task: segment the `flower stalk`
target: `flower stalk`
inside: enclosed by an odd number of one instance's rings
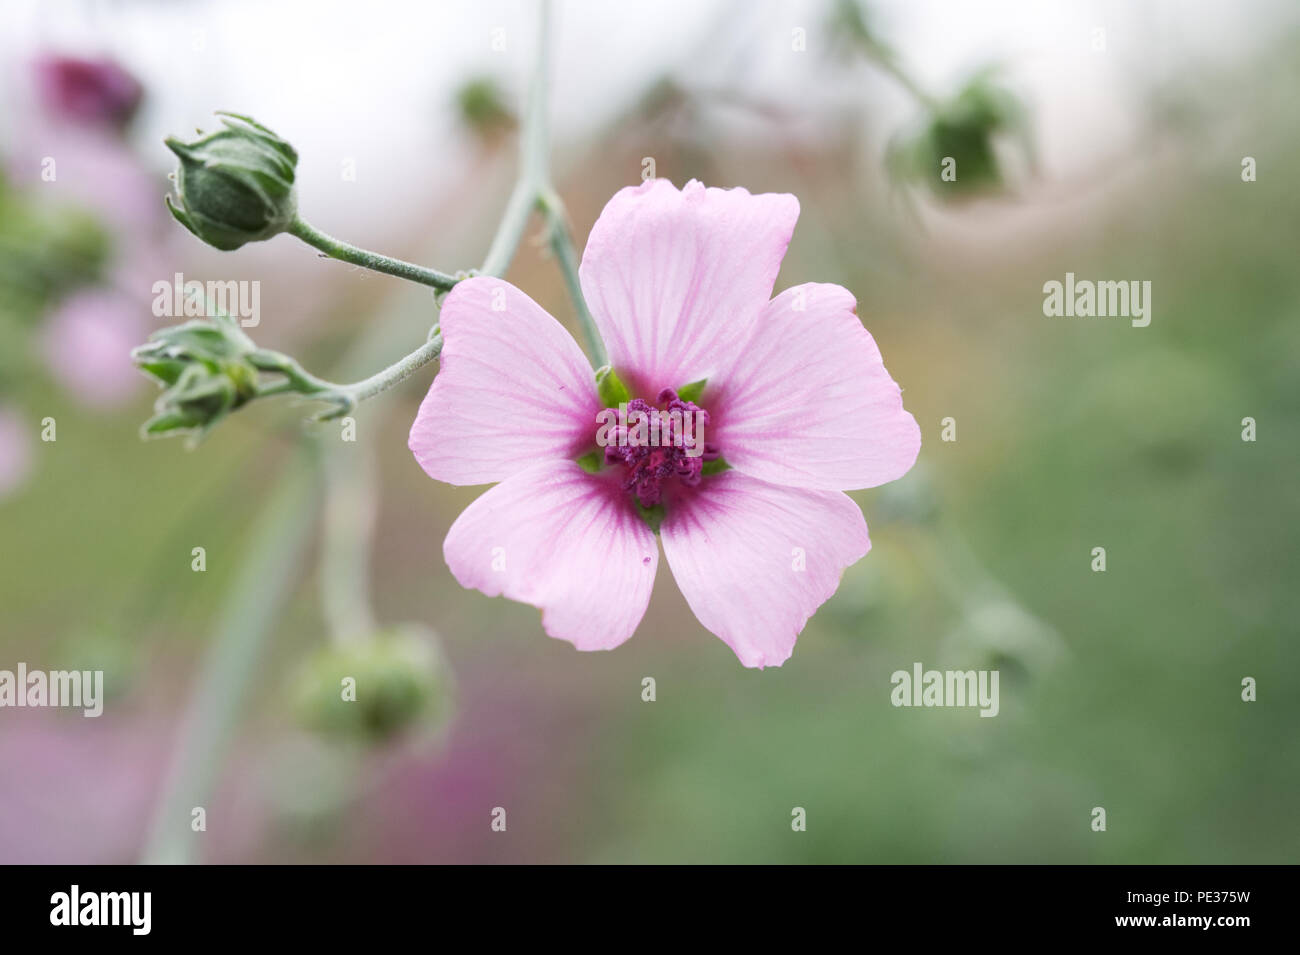
[[[217,772],[241,711],[243,699],[279,610],[303,556],[316,510],[318,491],[315,462],[305,450],[290,463],[276,491],[256,522],[256,533],[245,557],[201,672],[200,681],[183,724],[177,752],[152,822],[143,862],[158,864],[183,864],[193,862],[202,833],[192,829],[195,809],[211,810]]]
[[[327,257],[428,286],[443,291],[449,291],[464,275],[454,276],[436,270],[365,250],[328,235],[310,225],[300,216],[295,216],[286,231],[307,244],[315,248]]]
[[[579,260],[572,238],[562,201],[556,192],[548,187],[539,198],[539,206],[546,218],[546,231],[549,243],[565,282],[580,322],[593,365],[600,367],[607,363],[607,358],[598,329],[582,292],[578,272]]]

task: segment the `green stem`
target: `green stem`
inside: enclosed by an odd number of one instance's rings
[[[443,343],[440,332],[435,331],[426,343],[388,367],[364,380],[348,385],[341,386],[339,390],[356,402],[365,400],[383,392],[411,376],[423,367],[438,358],[441,352]]]
[[[593,316],[585,301],[578,273],[579,262],[562,202],[554,190],[549,190],[540,197],[539,204],[547,217],[549,242],[563,276],[581,324],[594,365],[598,368],[604,366],[608,360]]]
[[[305,397],[334,402],[337,409],[324,417],[328,419],[350,412],[356,404],[383,392],[404,380],[438,357],[442,348],[441,334],[435,329],[425,344],[386,368],[365,379],[349,384],[338,384],[318,377],[302,369],[294,359],[282,354],[263,351],[257,353],[261,370],[283,375],[281,379],[259,387],[255,396],[261,398],[287,394],[297,394]]]
[[[317,230],[300,217],[296,217],[289,227],[288,232],[331,258],[339,260],[446,291],[454,287],[458,279],[442,272],[371,252],[334,238]]]
[[[281,604],[288,595],[296,568],[304,554],[316,510],[317,487],[312,458],[304,452],[291,461],[276,493],[255,522],[256,535],[243,557],[236,581],[201,671],[200,683],[187,713],[162,797],[154,816],[143,860],[148,863],[184,864],[195,860],[199,841],[214,838],[191,828],[193,809],[201,807],[210,815],[216,776],[242,707],[243,698]]]
[[[324,458],[325,486],[319,580],[321,606],[330,636],[336,645],[351,644],[371,639],[377,628],[370,600],[370,551],[377,506],[373,456],[371,445],[357,446],[344,451],[341,446],[326,452]]]
[[[920,85],[901,65],[890,49],[874,43],[867,46],[867,56],[882,70],[888,74],[922,105],[931,110],[938,110],[939,102],[925,90]]]
[[[481,269],[482,274],[502,277],[507,272],[522,238],[535,202],[535,187],[520,177],[511,193],[497,230]]]
[[[500,277],[504,276],[522,239],[528,220],[536,207],[548,175],[548,135],[547,116],[548,105],[550,2],[543,0],[539,7],[538,43],[528,102],[523,121],[520,139],[520,171],[497,230],[481,269],[481,273]]]

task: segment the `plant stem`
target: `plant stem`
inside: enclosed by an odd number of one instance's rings
[[[242,706],[242,701],[261,652],[304,552],[316,509],[317,487],[313,458],[303,450],[290,462],[275,494],[255,522],[256,535],[244,556],[227,605],[201,670],[200,682],[180,731],[179,740],[162,797],[155,812],[144,856],[145,863],[185,864],[194,860],[198,843],[206,836],[191,829],[193,809],[200,807],[210,814],[216,777]]]
[[[593,316],[585,301],[578,274],[578,258],[572,239],[562,201],[553,190],[549,190],[541,196],[539,203],[548,221],[548,238],[577,313],[595,366],[599,368],[607,364],[607,357]]]
[[[324,452],[325,491],[322,521],[319,577],[320,599],[329,635],[336,645],[353,644],[372,639],[377,628],[370,598],[370,552],[377,507],[373,452],[371,445],[353,447],[344,452],[341,446]]]
[[[888,74],[923,106],[931,110],[938,110],[939,102],[920,86],[918,82],[904,70],[893,53],[881,47],[872,47],[868,55],[878,67]]]
[[[443,343],[441,334],[436,330],[426,343],[383,370],[361,381],[349,385],[341,386],[340,390],[355,401],[360,402],[381,393],[413,375],[421,368],[438,358],[441,352]]]
[[[499,225],[480,272],[500,278],[507,272],[522,238],[529,218],[533,210],[536,192],[533,185],[520,178],[511,193]]]
[[[536,207],[548,173],[548,146],[547,117],[548,104],[550,0],[544,0],[539,6],[539,18],[537,51],[520,138],[520,171],[497,230],[481,269],[481,273],[501,277],[505,274],[521,241],[529,218]]]
[[[300,217],[296,217],[289,227],[288,232],[331,258],[343,261],[446,291],[451,289],[458,281],[457,277],[428,268],[368,251],[334,238],[314,228]]]

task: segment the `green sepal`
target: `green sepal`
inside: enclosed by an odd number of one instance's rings
[[[640,516],[654,534],[658,534],[666,512],[662,503],[649,507],[645,507],[633,496],[633,502]]]
[[[315,733],[334,742],[377,744],[402,737],[428,738],[440,728],[453,709],[455,682],[438,648],[437,637],[422,625],[405,624],[367,632],[349,634],[347,640],[312,651],[288,684],[288,694],[296,720]],[[348,679],[355,681],[356,699],[342,698],[338,689]]]
[[[721,473],[731,469],[731,467],[723,458],[720,457],[703,463],[701,473],[704,476],[709,476]]]
[[[596,473],[600,470],[603,460],[603,454],[601,450],[597,449],[586,453],[576,459],[576,463],[585,471],[589,473]]]
[[[616,408],[631,401],[631,394],[611,366],[605,365],[597,371],[595,377],[599,398],[605,407]]]
[[[709,379],[705,378],[684,385],[677,389],[677,396],[683,401],[698,403],[701,398]]]

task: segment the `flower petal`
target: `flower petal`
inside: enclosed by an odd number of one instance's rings
[[[592,228],[580,268],[581,286],[615,368],[643,396],[710,376],[714,363],[744,337],[768,300],[799,213],[798,199],[788,194],[751,195],[747,190],[707,188],[693,180],[679,191],[668,180],[650,180],[638,187],[624,188],[613,196]]]
[[[873,487],[899,478],[910,469],[919,452],[921,437],[915,418],[903,408],[900,389],[885,369],[878,347],[855,313],[853,294],[834,284],[806,284],[789,289],[774,298],[764,311],[749,343],[735,353],[733,369],[723,374],[715,392],[712,381],[704,399],[713,419],[708,440],[718,446],[725,460],[736,469],[771,483],[836,491]]]
[[[460,485],[497,482],[528,467],[539,459],[570,460],[595,443],[595,417],[600,409],[591,365],[569,333],[525,293],[503,280],[483,275],[457,283],[444,301],[440,317],[443,345],[440,370],[420,408],[410,433],[409,445],[421,467],[434,479]]]
[[[546,462],[516,474],[482,495],[453,522],[444,544],[444,554],[451,571],[462,586],[477,589],[490,596],[503,596],[543,608],[542,623],[547,635],[572,642],[580,650],[612,649],[630,637],[644,614],[657,570],[658,552],[653,533],[635,512],[613,473],[589,474],[574,462]]]
[[[700,622],[732,648],[745,667],[778,666],[790,657],[797,637],[810,615],[837,590],[842,570],[864,556],[871,548],[866,523],[856,503],[843,493],[775,486],[733,470],[708,478],[702,486],[673,500],[660,529],[665,556],[684,596]]]

